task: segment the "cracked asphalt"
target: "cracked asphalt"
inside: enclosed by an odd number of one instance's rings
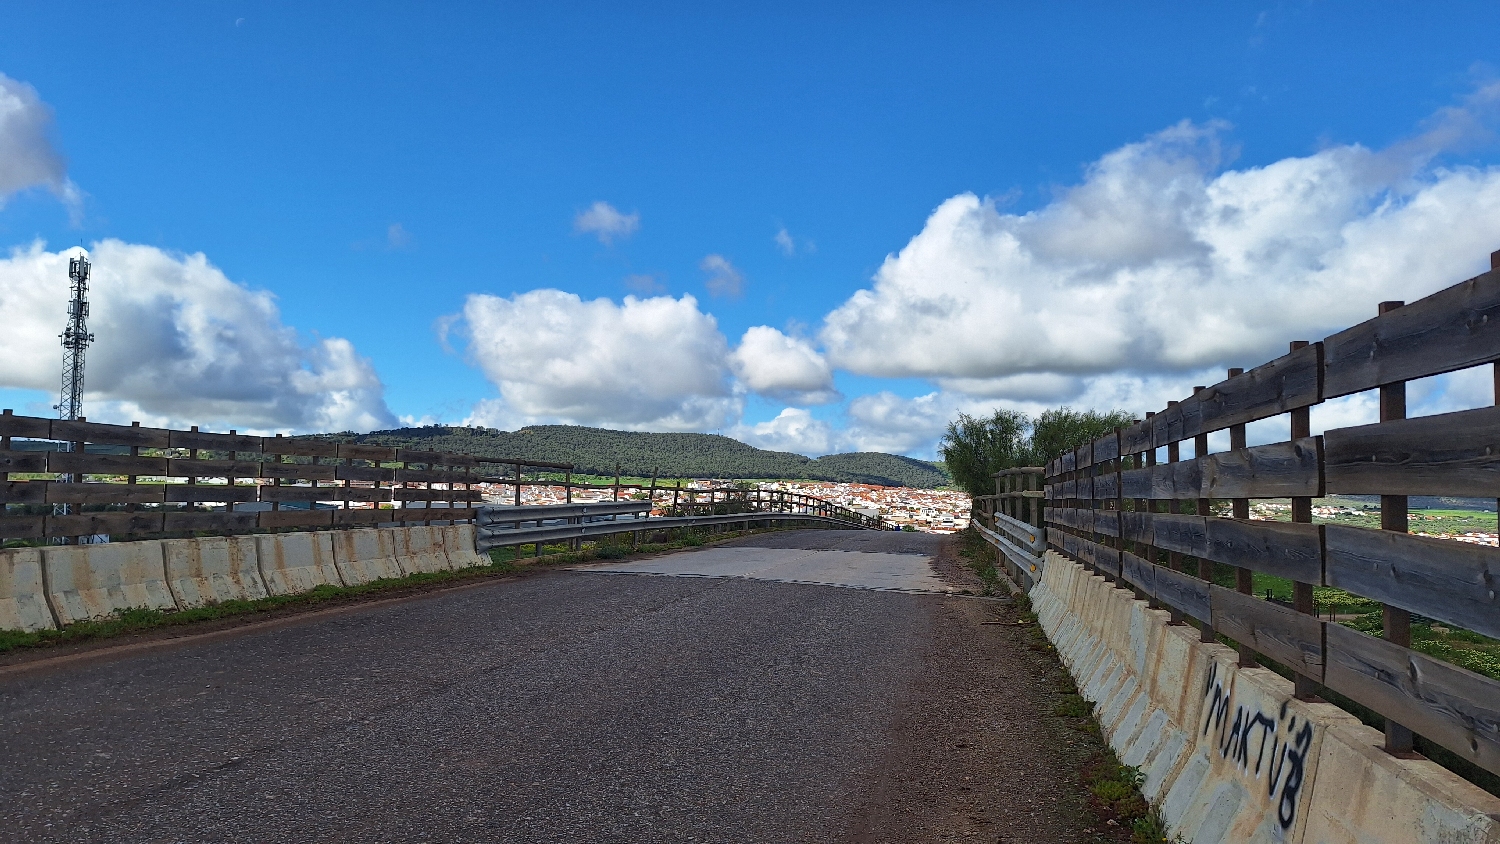
[[[869,794],[878,792],[897,719],[910,712],[931,664],[933,627],[963,599],[737,579],[685,578],[540,571],[527,576],[220,637],[0,675],[0,841],[216,841],[801,842],[839,840],[870,817]],[[809,530],[804,542],[828,545]]]

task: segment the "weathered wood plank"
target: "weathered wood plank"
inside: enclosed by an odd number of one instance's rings
[[[1384,385],[1460,369],[1500,359],[1500,271],[1493,270],[1325,338],[1324,398],[1332,398]]]
[[[369,509],[341,509],[334,511],[334,523],[338,525],[372,525],[393,520],[390,515],[393,511],[389,510]]]
[[[1322,584],[1323,564],[1320,528],[1316,525],[1228,519],[1224,518],[1208,518],[1206,522],[1209,546],[1202,555],[1214,561],[1305,583]]]
[[[1155,572],[1156,566],[1129,552],[1121,552],[1121,567],[1120,578],[1141,589],[1145,594],[1154,596],[1155,588]]]
[[[1074,450],[1075,458],[1075,470],[1082,470],[1091,466],[1096,462],[1093,457],[1092,443],[1088,443],[1079,446]]]
[[[470,479],[465,473],[446,470],[420,469],[394,469],[392,480],[398,483],[463,483]]]
[[[258,500],[258,487],[253,485],[197,484],[186,484],[179,483],[162,485],[164,500],[171,503],[224,502],[252,502]]]
[[[1500,773],[1500,683],[1400,646],[1335,624],[1326,625],[1327,667],[1323,684],[1428,738],[1493,773]]]
[[[1184,428],[1183,404],[1180,403],[1157,412],[1153,418],[1148,421],[1151,426],[1151,434],[1153,447],[1162,447],[1189,437]]]
[[[1331,494],[1421,495],[1500,498],[1500,406],[1477,409],[1326,431],[1324,438],[1327,491]]]
[[[0,503],[7,504],[41,504],[46,502],[46,497],[48,482],[42,481],[6,481],[0,483]]]
[[[1076,560],[1081,560],[1079,553],[1079,545],[1080,539],[1076,535],[1069,533],[1063,533],[1061,539],[1061,546],[1065,554]]]
[[[1065,473],[1075,471],[1077,467],[1076,454],[1074,451],[1068,451],[1059,457],[1061,473]]]
[[[1118,432],[1112,432],[1095,440],[1092,445],[1092,459],[1094,463],[1104,463],[1117,458],[1120,454]]]
[[[0,516],[0,537],[16,539],[39,538],[45,536],[45,517],[41,515],[25,515],[21,516]]]
[[[1209,549],[1207,518],[1193,515],[1171,514],[1148,514],[1151,522],[1150,540],[1145,540],[1150,544],[1167,551],[1174,551],[1193,556],[1201,557],[1206,555]]]
[[[171,430],[169,434],[169,446],[173,448],[193,449],[224,452],[259,453],[263,450],[263,438],[258,436],[213,433],[197,431],[183,431]]]
[[[1325,528],[1327,549],[1326,584],[1491,637],[1500,637],[1500,549],[1388,531],[1329,525]]]
[[[168,512],[164,514],[163,530],[171,532],[186,531],[222,531],[243,533],[255,529],[258,525],[258,513],[198,512]]]
[[[46,484],[46,503],[59,504],[143,504],[164,502],[163,486],[159,484],[70,483],[51,482]]]
[[[51,439],[51,425],[54,420],[34,417],[0,414],[0,436],[42,439]]]
[[[1152,521],[1154,514],[1142,511],[1121,511],[1119,516],[1121,536],[1124,540],[1146,544],[1153,544],[1153,538]]]
[[[1272,444],[1211,454],[1201,458],[1162,464],[1121,472],[1121,496],[1125,498],[1144,498],[1160,500],[1179,500],[1201,498],[1262,498],[1304,496],[1318,497],[1323,494],[1319,458],[1320,438],[1312,437],[1291,442]]]
[[[1153,574],[1155,587],[1154,596],[1161,602],[1197,620],[1212,623],[1212,609],[1208,583],[1164,566],[1157,565]]]
[[[101,534],[144,534],[157,533],[162,530],[163,516],[160,512],[101,512],[59,516],[46,516],[45,531],[48,536],[83,536]]]
[[[298,527],[332,527],[334,510],[322,509],[320,510],[288,510],[261,512],[257,514],[259,526],[263,528]]]
[[[339,444],[337,455],[340,459],[353,459],[377,462],[388,462],[397,460],[397,449],[393,447],[352,444]]]
[[[163,476],[167,469],[167,459],[158,457],[135,457],[127,455],[117,455],[63,452],[48,452],[47,457],[47,471],[78,475],[83,474]]]
[[[1130,455],[1152,450],[1152,420],[1144,420],[1122,429],[1119,433],[1119,453],[1123,455]]]
[[[262,443],[262,450],[267,453],[291,456],[312,457],[337,457],[340,444],[331,441],[306,438],[265,437]]]
[[[288,463],[267,462],[262,464],[260,477],[299,480],[334,480],[338,467],[333,465],[294,464]]]
[[[1120,498],[1120,478],[1118,474],[1112,472],[1096,476],[1093,480],[1093,488],[1092,497],[1099,500],[1112,499]]]
[[[1181,425],[1175,429],[1168,425],[1179,440],[1284,413],[1293,409],[1312,405],[1320,402],[1321,345],[1315,343],[1200,391],[1174,409]]]
[[[1236,640],[1308,677],[1321,681],[1324,674],[1324,653],[1322,623],[1312,616],[1299,613],[1293,609],[1215,585],[1209,585],[1212,622],[1215,631]]]
[[[1105,545],[1090,543],[1093,547],[1092,552],[1092,560],[1096,568],[1115,577],[1119,577],[1121,569],[1120,551]]]
[[[170,432],[165,429],[96,423],[70,420],[54,420],[51,427],[52,432],[51,439],[88,443],[153,448],[168,448],[170,440]]]
[[[0,471],[14,473],[36,473],[47,472],[47,456],[50,452],[34,451],[0,451]]]
[[[390,468],[362,467],[343,465],[334,466],[333,476],[340,480],[349,480],[375,482],[388,482],[393,479],[395,470]]]
[[[260,478],[263,463],[251,461],[207,460],[168,458],[166,471],[162,474],[168,477],[225,478]]]
[[[1092,532],[1109,536],[1118,536],[1120,532],[1120,511],[1096,510],[1092,512]]]

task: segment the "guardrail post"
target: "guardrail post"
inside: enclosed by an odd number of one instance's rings
[[[1379,386],[1379,418],[1381,422],[1406,419],[1406,385],[1404,380]],[[1411,646],[1410,611],[1383,603],[1383,632],[1387,640],[1404,647]],[[1408,531],[1408,500],[1406,496],[1381,495],[1381,529],[1404,533]],[[1414,746],[1414,737],[1411,730],[1387,718],[1385,749],[1392,754],[1411,753]],[[1379,304],[1379,313],[1384,314],[1402,307],[1403,301],[1386,301]]]

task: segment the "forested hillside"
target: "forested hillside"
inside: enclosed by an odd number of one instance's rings
[[[423,449],[452,451],[493,458],[514,458],[575,464],[580,474],[612,475],[617,462],[624,475],[646,477],[658,470],[661,477],[704,478],[806,479],[932,488],[952,481],[938,465],[912,458],[875,452],[839,454],[813,459],[798,454],[761,450],[725,436],[707,434],[626,432],[576,426],[546,425],[506,432],[493,429],[434,426],[378,431],[362,435],[325,435],[345,441]]]

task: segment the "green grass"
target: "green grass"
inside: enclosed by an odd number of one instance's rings
[[[17,649],[67,644],[195,623],[267,613],[288,608],[308,608],[412,586],[436,585],[516,573],[525,565],[564,565],[602,559],[618,559],[634,553],[653,553],[726,540],[743,534],[726,532],[710,537],[686,530],[672,541],[652,544],[643,543],[633,549],[625,541],[607,538],[574,551],[566,544],[545,545],[543,557],[536,558],[518,548],[498,548],[490,552],[491,564],[455,571],[416,573],[400,578],[383,579],[359,586],[321,586],[303,593],[250,600],[230,600],[188,610],[166,611],[142,608],[128,609],[106,618],[75,623],[58,630],[26,631],[0,630],[0,654]]]

